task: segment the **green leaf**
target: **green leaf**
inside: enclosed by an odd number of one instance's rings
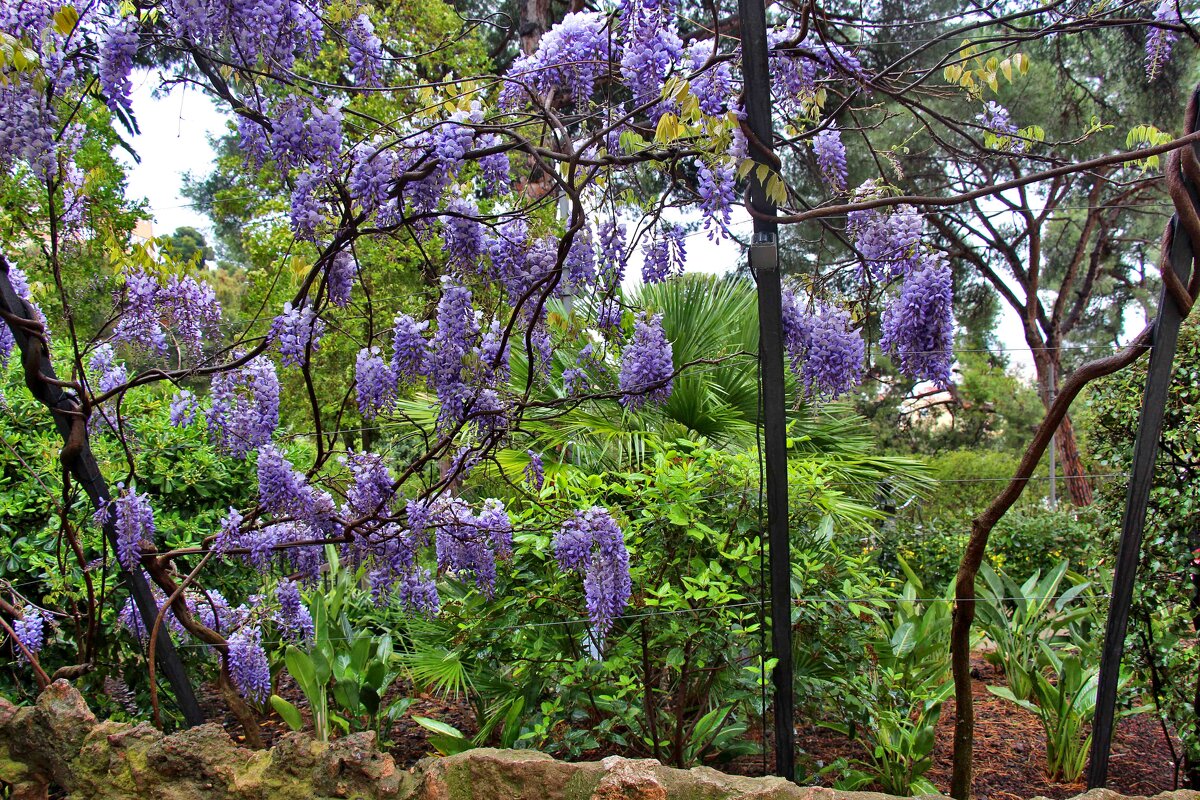
[[[294,646],[289,645],[285,653],[285,664],[289,672],[306,695],[311,694],[317,687],[316,672],[313,661],[310,657]]]
[[[272,695],[270,699],[270,703],[273,708],[293,731],[299,731],[303,729],[303,720],[300,712],[292,703],[277,695]]]

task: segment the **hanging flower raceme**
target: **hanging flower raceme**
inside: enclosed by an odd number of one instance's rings
[[[283,313],[272,322],[268,335],[271,340],[278,342],[283,364],[301,366],[307,361],[309,348],[315,351],[325,330],[325,322],[318,317],[311,306],[305,305],[294,308],[288,301],[283,308]]]
[[[280,608],[274,617],[286,639],[296,642],[306,642],[311,640],[315,633],[314,621],[308,608],[304,605],[298,584],[290,580],[283,580],[277,585],[276,598]]]
[[[610,37],[606,15],[596,12],[571,12],[542,36],[537,49],[532,55],[523,56],[514,61],[507,74],[500,95],[501,106],[508,108],[518,108],[530,103],[529,91],[541,96],[554,89],[563,92],[576,103],[582,103],[591,97],[597,82],[607,71],[610,60]]]
[[[813,149],[821,177],[828,188],[836,194],[846,191],[847,171],[846,150],[837,127],[831,124],[829,127],[815,134],[812,141]]]
[[[623,350],[619,382],[619,388],[622,394],[621,403],[627,407],[635,409],[641,408],[648,401],[657,404],[665,403],[672,393],[673,362],[672,345],[663,332],[661,314],[652,315],[644,314],[635,323],[633,341]]]
[[[622,532],[607,510],[595,506],[585,511],[578,511],[565,522],[553,541],[556,559],[560,568],[583,576],[587,607],[594,634],[601,643],[618,617],[624,612],[632,592],[632,584],[629,572],[629,555]]]
[[[31,604],[26,604],[22,609],[22,617],[13,622],[12,627],[15,636],[29,653],[35,656],[42,650],[45,642],[45,636],[44,632],[45,620],[41,610]],[[25,653],[21,648],[14,646],[19,662],[29,663]]]
[[[161,278],[142,271],[136,271],[126,274],[124,292],[118,294],[116,300],[120,309],[120,317],[114,328],[112,339],[118,342],[126,342],[143,347],[160,355],[166,355],[172,343],[184,350],[199,354],[207,340],[216,336],[221,318],[221,310],[212,286],[189,276],[170,275],[164,282]]]
[[[953,361],[953,343],[954,325],[952,303],[952,276],[950,266],[940,254],[929,253],[923,256],[921,263],[905,280],[899,295],[883,312],[881,347],[895,357],[902,372],[915,380],[928,380],[944,388],[950,384],[950,368]]]
[[[783,326],[784,340],[793,371],[804,385],[806,396],[834,399],[861,383],[864,369],[865,345],[860,332],[852,328],[849,312],[821,304],[812,313],[802,309],[795,296],[785,289],[783,307]]]
[[[1145,59],[1147,80],[1152,81],[1156,78],[1169,58],[1172,46],[1178,39],[1178,31],[1152,25],[1147,31],[1145,46]],[[1177,7],[1177,0],[1159,0],[1154,12],[1153,18],[1156,23],[1177,24],[1181,22]]]
[[[218,373],[212,378],[210,395],[212,403],[207,415],[210,432],[218,447],[228,454],[239,458],[269,442],[279,423],[279,383],[273,363],[263,356],[256,356],[240,369]]]
[[[103,529],[111,513],[116,535],[116,546],[118,561],[126,569],[133,569],[138,562],[143,541],[153,544],[156,534],[154,514],[147,494],[124,490],[124,486],[117,484],[118,495],[100,506],[94,514],[95,523]]]
[[[923,218],[911,206],[901,205],[887,213],[872,209],[850,213],[848,217],[848,230],[854,238],[855,248],[863,259],[870,275],[875,281],[886,284],[910,272],[918,264]]]
[[[249,625],[234,633],[228,639],[228,650],[226,658],[231,681],[239,694],[255,703],[264,703],[270,695],[271,681],[269,660],[262,645],[262,631],[257,625]]]
[[[397,387],[396,375],[380,354],[380,348],[376,346],[360,349],[356,359],[355,374],[358,407],[363,416],[368,419],[373,419],[379,414],[391,409],[396,399]]]
[[[499,500],[492,499],[485,501],[481,512],[477,515],[460,499],[455,498],[438,502],[433,508],[431,522],[436,531],[435,539],[438,568],[461,577],[471,577],[481,591],[489,597],[494,594],[497,575],[496,561],[512,553],[512,528],[507,513]]]
[[[371,88],[380,86],[380,75],[384,59],[382,43],[376,33],[370,18],[365,14],[359,14],[346,25],[345,33],[347,49],[351,66],[351,74],[356,86]]]
[[[994,101],[988,101],[985,105],[985,111],[976,117],[981,125],[995,140],[988,143],[997,149],[1015,153],[1024,152],[1026,142],[1019,138],[1019,129],[1011,120],[1008,110],[1002,105]]]
[[[108,106],[115,112],[129,108],[132,85],[130,78],[134,58],[137,53],[139,40],[136,20],[122,17],[108,27],[100,44],[98,72],[101,88]]]
[[[645,248],[642,274],[644,283],[657,283],[684,272],[686,258],[686,234],[681,226],[670,223],[662,224],[661,235],[653,237]]]

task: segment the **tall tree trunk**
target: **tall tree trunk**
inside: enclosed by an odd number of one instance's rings
[[[1070,415],[1065,415],[1055,434],[1055,449],[1058,459],[1058,465],[1065,477],[1068,494],[1073,505],[1080,507],[1091,505],[1094,498],[1093,490],[1086,474]],[[1047,413],[1058,390],[1058,380],[1061,375],[1061,368],[1055,350],[1044,348],[1045,357],[1034,359],[1040,398]]]
[[[1071,419],[1068,414],[1063,420],[1056,434],[1055,442],[1060,464],[1066,479],[1067,488],[1072,504],[1080,507],[1090,505],[1094,500],[1093,489],[1086,474]]]

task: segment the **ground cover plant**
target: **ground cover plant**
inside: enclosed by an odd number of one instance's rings
[[[198,722],[197,686],[216,692],[249,746],[263,745],[267,718],[325,739],[370,729],[389,742],[402,718],[422,727],[429,747],[445,754],[484,744],[539,748],[570,758],[622,751],[682,766],[762,757],[768,722],[758,332],[753,274],[692,275],[713,247],[740,248],[739,198],[753,186],[780,207],[785,352],[797,698],[803,709],[867,752],[825,767],[820,779],[908,794],[931,789],[957,600],[977,582],[950,588],[970,519],[981,511],[1082,353],[1124,338],[1124,319],[1151,294],[1163,169],[1193,64],[1188,8],[1167,1],[1083,9],[1059,1],[959,8],[938,1],[839,12],[816,4],[777,4],[768,15],[776,135],[763,143],[747,125],[735,7],[648,0],[544,10],[434,1],[69,2],[18,0],[0,12],[0,439],[0,616],[9,658],[4,693],[28,700],[57,676],[79,681],[109,714],[172,727]],[[1094,610],[1073,603],[1103,582],[1112,509],[1087,512],[1093,489],[1074,420],[1060,414],[1055,436],[1069,508],[1049,510],[1033,495],[1001,530],[993,569],[980,575],[981,623],[1013,696],[1046,726],[1049,778],[1077,777],[1094,670]],[[230,118],[212,174],[190,178],[188,193],[215,223],[215,243],[191,228],[144,243],[131,235],[146,210],[127,194],[121,151],[139,125],[131,82],[144,77],[205,92]],[[1195,707],[1170,699],[1163,677],[1186,674],[1184,600],[1160,595],[1145,612],[1173,615],[1148,631],[1141,679],[1195,777]],[[999,304],[1021,310],[1037,386],[1014,376],[996,335]],[[1098,461],[1116,461],[1127,438],[1102,414],[1081,424]],[[431,696],[465,704],[463,720],[419,713]],[[1181,504],[1168,545],[1177,550],[1195,504]],[[1175,553],[1168,571],[1196,575]]]

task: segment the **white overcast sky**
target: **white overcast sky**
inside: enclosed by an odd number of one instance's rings
[[[195,211],[181,193],[184,175],[204,176],[211,168],[216,155],[209,141],[226,131],[228,117],[205,95],[193,89],[177,85],[164,97],[153,97],[152,88],[158,84],[157,75],[142,72],[134,76],[133,103],[141,133],[131,141],[142,160],[136,165],[123,151],[119,151],[129,165],[128,188],[130,198],[144,198],[148,201],[156,235],[167,235],[180,226],[193,226],[212,239],[212,223],[207,217]],[[724,272],[735,267],[740,256],[739,246],[729,241],[719,244],[710,243],[705,234],[697,231],[687,242],[689,271]],[[1024,347],[1019,317],[1003,303],[999,337],[1006,347]],[[1012,364],[1028,378],[1032,374],[1030,353],[1010,352]],[[750,219],[743,210],[735,214],[733,225],[738,234],[748,232]],[[628,269],[634,275],[640,274],[640,253]]]

